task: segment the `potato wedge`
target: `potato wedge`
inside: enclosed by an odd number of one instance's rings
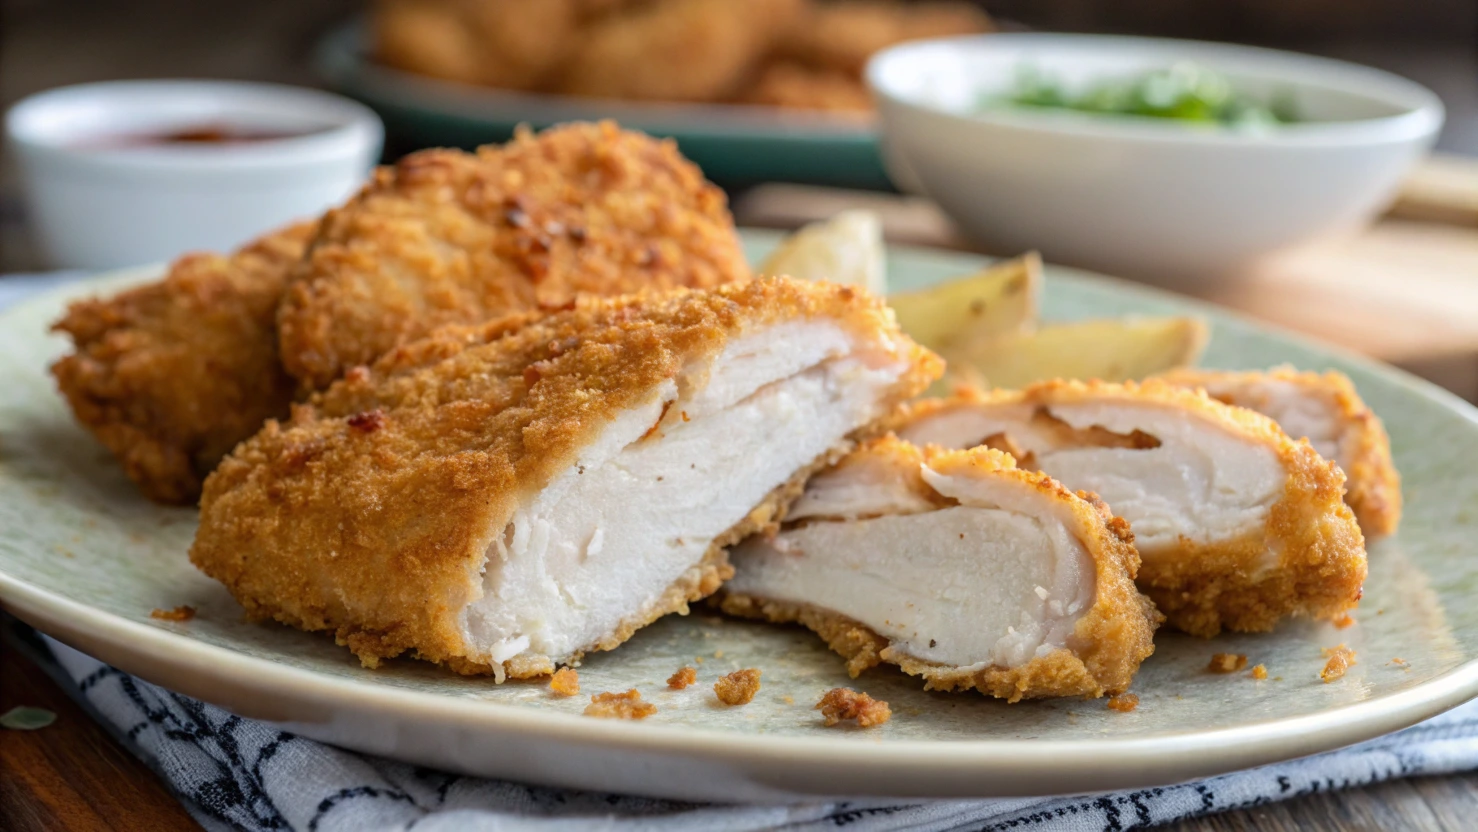
[[[1091,320],[1044,326],[1033,333],[1006,335],[962,349],[942,352],[950,367],[942,384],[967,383],[987,387],[1019,388],[1038,381],[1058,378],[1112,381],[1137,380],[1194,362],[1204,349],[1208,335],[1206,324],[1195,318],[1176,317]]]
[[[921,344],[940,353],[965,350],[1005,335],[1029,332],[1035,327],[1042,282],[1041,258],[1033,252],[1012,260],[993,264],[974,275],[938,284],[925,290],[889,295],[888,300],[905,332]]]
[[[783,240],[756,270],[758,275],[784,275],[799,279],[860,286],[879,296],[886,292],[886,269],[881,220],[873,211],[847,209],[826,220],[807,224]]]

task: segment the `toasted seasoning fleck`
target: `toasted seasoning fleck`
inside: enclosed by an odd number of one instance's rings
[[[1136,709],[1139,704],[1139,697],[1135,694],[1126,692],[1112,696],[1108,699],[1106,704],[1109,709],[1119,712],[1127,713]]]
[[[383,427],[386,421],[386,417],[383,411],[379,409],[358,413],[348,417],[347,422],[351,428],[364,433],[372,433]]]
[[[558,670],[551,678],[549,688],[554,694],[565,697],[571,697],[579,694],[580,690],[579,678],[576,670],[566,667]]]
[[[608,692],[592,695],[591,702],[584,711],[584,715],[599,718],[632,719],[643,719],[657,712],[656,706],[642,700],[638,690],[631,689],[623,693]]]
[[[1394,665],[1399,669],[1406,671],[1410,671],[1410,663],[1400,657],[1394,657],[1388,664]]]
[[[790,695],[786,695],[781,698],[783,702],[788,705],[794,705],[794,697]]]
[[[825,725],[829,727],[834,726],[845,720],[855,719],[859,727],[870,727],[885,724],[891,717],[891,710],[887,702],[873,699],[870,695],[847,688],[838,687],[827,691],[813,708],[822,712]]]
[[[714,691],[720,701],[727,705],[736,706],[749,703],[760,689],[761,670],[752,668],[734,671],[720,678],[714,685]]]
[[[1245,668],[1248,660],[1246,655],[1238,654],[1218,653],[1213,655],[1207,669],[1211,672],[1224,674],[1239,671]]]
[[[696,682],[697,675],[696,669],[690,666],[684,666],[667,679],[667,684],[670,689],[677,690],[682,690]]]
[[[1342,630],[1354,625],[1357,621],[1351,616],[1346,614],[1331,622],[1336,629]]]
[[[715,659],[720,659],[724,657],[724,650],[716,650],[713,655]]]
[[[1341,678],[1352,665],[1356,664],[1355,658],[1356,652],[1342,644],[1332,648],[1325,648],[1322,652],[1328,659],[1320,674],[1322,681],[1327,684]]]
[[[159,620],[182,622],[192,620],[196,615],[196,611],[193,607],[186,605],[182,605],[168,610],[157,608],[151,611],[150,617]]]
[[[1252,667],[1251,674],[1254,679],[1261,680],[1265,680],[1268,678],[1268,674],[1265,665],[1259,664]]]
[[[41,708],[25,706],[16,706],[0,715],[0,727],[13,730],[35,730],[47,727],[56,721],[56,714],[49,710]]]

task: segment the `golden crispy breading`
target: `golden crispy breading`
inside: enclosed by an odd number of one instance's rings
[[[573,0],[378,0],[371,16],[375,56],[385,64],[430,77],[514,89],[538,89],[570,54],[582,11]]]
[[[1139,698],[1136,694],[1130,693],[1121,693],[1113,696],[1108,699],[1106,704],[1109,709],[1117,712],[1126,713],[1134,711],[1139,706]]]
[[[920,660],[894,647],[890,641],[863,624],[835,612],[807,604],[761,598],[727,591],[717,600],[721,609],[732,614],[778,622],[797,622],[817,632],[832,649],[848,659],[847,670],[852,677],[882,662],[898,665],[906,673],[924,678],[926,690],[975,690],[1013,702],[1026,698],[1065,696],[1099,696],[1126,690],[1142,661],[1153,653],[1153,634],[1162,617],[1133,583],[1140,562],[1127,524],[1111,515],[1108,507],[1091,495],[1073,494],[1044,474],[1018,469],[1009,455],[985,447],[953,452],[934,447],[920,449],[890,435],[870,440],[839,465],[864,465],[863,458],[876,458],[904,472],[928,468],[942,476],[981,475],[1010,478],[1046,495],[1061,505],[1073,524],[1069,527],[1096,565],[1093,605],[1076,619],[1070,648],[1057,648],[1016,667],[958,667]],[[932,502],[945,499],[919,478],[906,478],[901,481]]]
[[[1196,635],[1211,637],[1224,628],[1247,632],[1270,631],[1280,619],[1292,615],[1332,620],[1358,604],[1367,570],[1364,539],[1350,509],[1343,503],[1344,475],[1336,465],[1321,458],[1307,442],[1291,440],[1271,419],[1246,409],[1228,406],[1196,391],[1155,379],[1139,383],[1049,381],[1022,390],[983,392],[963,387],[954,397],[912,403],[888,426],[901,432],[923,419],[946,414],[956,408],[1049,407],[1088,403],[1152,404],[1177,410],[1211,428],[1274,451],[1286,477],[1281,495],[1267,510],[1263,526],[1237,538],[1200,543],[1183,538],[1167,553],[1152,553],[1141,546],[1144,559],[1137,582],[1173,626]],[[1093,428],[1078,431],[1078,438],[1092,445]],[[1273,569],[1266,562],[1270,552],[1279,554]]]
[[[177,261],[163,279],[108,298],[76,301],[54,328],[71,336],[76,351],[53,364],[52,371],[78,420],[111,450],[147,497],[161,503],[194,504],[204,478],[237,443],[255,433],[266,419],[286,415],[295,385],[279,366],[274,316],[290,266],[300,258],[316,223],[304,223],[269,234],[229,256],[193,253]]]
[[[657,712],[657,706],[642,700],[639,690],[631,689],[622,693],[605,692],[592,695],[591,702],[584,711],[584,715],[599,718],[629,719],[638,720],[643,719]]]
[[[801,13],[803,0],[666,0],[660,3],[643,5],[602,19],[584,29],[557,91],[573,95],[606,98],[700,101],[730,98]]]
[[[1321,680],[1327,684],[1341,678],[1347,672],[1348,668],[1356,664],[1356,652],[1345,645],[1341,644],[1335,647],[1323,649],[1322,653],[1328,659],[1320,674]]]
[[[169,609],[157,608],[151,611],[150,617],[154,619],[177,622],[184,622],[192,620],[196,615],[196,609],[188,605],[182,605]]]
[[[1248,661],[1247,656],[1242,654],[1216,653],[1211,658],[1207,670],[1212,673],[1225,674],[1236,672],[1245,668]]]
[[[865,693],[860,693],[851,689],[838,687],[828,690],[812,709],[822,711],[824,723],[827,727],[832,727],[845,720],[856,720],[858,727],[871,727],[884,724],[891,719],[891,710],[887,702],[875,699]]]
[[[730,340],[779,322],[821,318],[872,343],[885,333],[889,350],[909,367],[889,391],[884,406],[916,394],[942,371],[938,359],[902,336],[884,304],[848,287],[767,278],[705,291],[682,291],[585,303],[495,335],[486,343],[463,337],[428,352],[413,346],[385,360],[386,371],[362,369],[295,409],[290,423],[272,422],[239,448],[207,479],[191,562],[226,585],[254,619],[274,618],[305,630],[330,630],[369,666],[406,651],[461,672],[523,677],[553,673],[553,657],[521,656],[498,665],[469,645],[461,614],[483,592],[482,573],[490,543],[503,533],[518,506],[526,505],[618,416],[649,402],[656,388],[718,354]],[[645,623],[713,592],[732,573],[720,550],[738,535],[770,528],[801,486],[801,472],[727,534],[646,614],[582,650],[611,649]],[[414,371],[397,360],[431,353],[440,359]]]
[[[549,685],[551,692],[559,696],[568,697],[578,695],[580,691],[580,685],[578,672],[572,668],[565,667],[559,669],[552,675]]]
[[[677,690],[685,689],[696,682],[696,669],[690,666],[684,666],[677,671],[668,678],[667,684],[670,689]]]
[[[279,310],[282,361],[289,372],[313,389],[321,389],[351,367],[369,363],[394,346],[419,338],[446,324],[481,322],[507,313],[564,307],[580,294],[611,295],[648,289],[715,286],[750,276],[723,194],[678,153],[673,143],[622,130],[608,123],[567,125],[535,135],[523,130],[508,145],[484,147],[474,154],[450,150],[423,150],[380,172],[356,199],[325,217],[321,235],[295,275]]]
[[[729,706],[747,705],[761,689],[761,670],[751,668],[734,671],[720,678],[714,685],[714,691],[719,701]]]
[[[736,100],[741,103],[796,109],[803,109],[860,114],[871,113],[873,107],[871,98],[864,84],[855,76],[838,70],[810,67],[795,61],[777,61],[763,68],[756,81],[739,94]]]
[[[906,3],[890,0],[833,0],[816,4],[788,31],[780,50],[788,58],[857,75],[861,73],[869,58],[878,51],[904,41],[987,32],[993,28],[989,17],[974,4],[957,0],[930,0]]]
[[[1323,457],[1339,464],[1347,476],[1346,502],[1352,507],[1366,537],[1393,534],[1399,525],[1402,503],[1399,474],[1392,461],[1389,437],[1381,420],[1362,401],[1349,377],[1337,372],[1301,372],[1283,365],[1270,370],[1245,372],[1191,369],[1175,371],[1161,377],[1180,386],[1204,388],[1211,397],[1232,405],[1252,409],[1274,418],[1296,440],[1305,432],[1316,431],[1323,435],[1307,437]]]

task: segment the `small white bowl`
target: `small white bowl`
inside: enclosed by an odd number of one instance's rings
[[[1042,34],[996,34],[909,43],[881,52],[868,64],[867,80],[878,102],[886,162],[897,184],[936,200],[973,240],[1000,254],[1037,248],[1050,260],[1173,285],[1213,279],[1269,252],[1317,235],[1364,222],[1389,203],[1407,171],[1431,145],[1443,121],[1443,107],[1432,91],[1387,72],[1338,61],[1252,47],[1137,37]],[[1289,95],[1303,121],[1252,134],[1151,119],[981,105],[984,98],[1010,93],[1020,67],[1033,66],[1073,89],[1103,79],[1128,78],[1186,60],[1229,77],[1235,89],[1260,97]]]
[[[45,255],[55,267],[113,268],[168,259],[189,250],[228,250],[273,227],[319,213],[349,197],[360,186],[379,157],[384,128],[373,111],[349,99],[320,91],[268,84],[216,81],[126,81],[86,84],[38,93],[16,104],[5,117],[6,137],[18,162],[32,227]],[[282,137],[227,144],[150,143],[130,139],[216,126]]]

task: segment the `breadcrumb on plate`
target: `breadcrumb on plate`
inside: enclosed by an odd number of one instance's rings
[[[1135,710],[1139,704],[1139,697],[1135,694],[1126,692],[1112,696],[1107,700],[1106,705],[1110,710],[1125,713]]]
[[[600,718],[606,718],[639,720],[655,714],[658,710],[655,705],[642,700],[640,692],[634,688],[621,693],[607,692],[592,695],[591,702],[584,710],[583,715]]]
[[[1266,680],[1268,677],[1268,673],[1264,664],[1257,664],[1251,670],[1251,674],[1254,679],[1259,680]]]
[[[572,668],[564,667],[555,672],[550,680],[549,687],[552,692],[562,697],[570,697],[580,694],[580,685],[578,672]]]
[[[1218,653],[1213,655],[1207,668],[1209,672],[1224,674],[1236,672],[1246,668],[1248,657],[1242,654]]]
[[[1355,617],[1346,614],[1330,622],[1334,627],[1341,630],[1345,629],[1357,623]]]
[[[1320,673],[1320,677],[1324,683],[1330,683],[1342,677],[1350,667],[1357,663],[1355,651],[1342,644],[1335,647],[1323,649],[1322,654],[1327,657],[1327,661]]]
[[[714,685],[714,691],[720,701],[727,705],[734,706],[750,703],[761,687],[760,679],[762,670],[751,668],[734,671],[720,678]]]
[[[666,683],[669,688],[675,690],[682,690],[695,683],[697,678],[696,669],[690,666],[684,666],[677,671],[668,678]]]
[[[182,622],[192,620],[196,615],[196,610],[192,607],[188,605],[181,605],[168,610],[157,608],[151,611],[150,617],[159,620]]]
[[[858,692],[849,688],[838,687],[827,691],[813,708],[820,710],[826,726],[832,727],[845,720],[856,720],[858,727],[870,727],[882,725],[891,719],[891,710],[887,702],[872,698],[869,694]]]

